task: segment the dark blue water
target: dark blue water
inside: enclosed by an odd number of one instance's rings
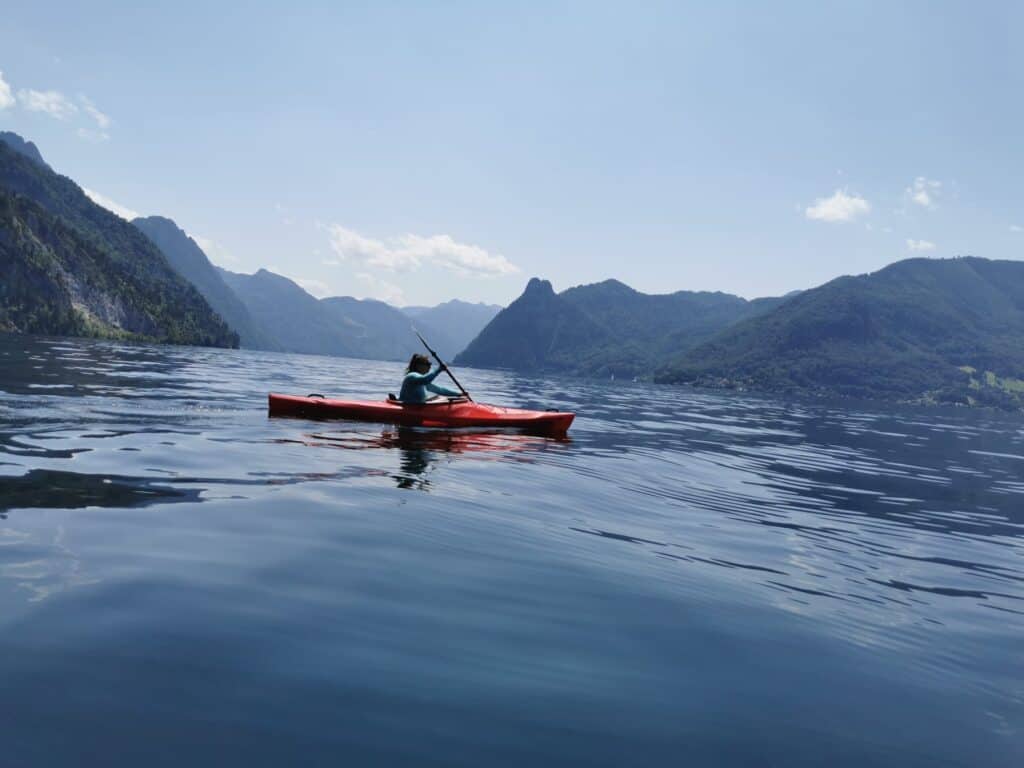
[[[397,386],[400,365],[326,358],[0,337],[0,765],[280,766],[285,765],[778,765],[1021,766],[1024,758],[1024,419],[991,413],[804,402],[514,377],[467,369],[460,378],[481,400],[579,410],[569,443],[505,434],[396,431],[393,427],[266,418],[267,391],[377,396]]]

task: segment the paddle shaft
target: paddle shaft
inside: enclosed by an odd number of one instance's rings
[[[457,379],[448,367],[434,350],[429,345],[420,333],[414,330],[421,342],[439,365],[440,365],[466,398],[472,401],[472,398],[466,390]]]

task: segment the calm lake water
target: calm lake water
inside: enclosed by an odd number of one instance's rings
[[[398,387],[401,365],[329,358],[0,336],[0,675],[4,701],[0,764],[193,766],[378,765],[1017,766],[1024,761],[1024,418],[990,413],[776,400],[628,384],[621,387],[466,370],[459,377],[481,401],[578,410],[570,442],[498,433],[407,431],[385,426],[267,419],[267,391],[377,397]]]

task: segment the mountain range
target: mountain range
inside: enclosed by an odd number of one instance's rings
[[[700,344],[731,324],[768,311],[782,303],[784,298],[768,298],[751,301],[725,293],[679,291],[671,294],[644,294],[616,280],[580,286],[556,293],[549,281],[531,278],[523,294],[495,317],[456,359],[456,363],[532,371],[554,371],[597,376],[646,376],[680,353]]]
[[[824,392],[866,397],[1018,407],[1024,404],[1024,263],[964,257],[949,259],[907,259],[872,274],[839,278],[789,299],[773,311],[731,326],[709,341],[686,352],[656,374],[659,381],[782,391]]]
[[[564,372],[597,376],[633,375],[668,383],[788,393],[824,394],[916,402],[992,406],[1016,410],[1024,407],[1024,262],[962,257],[950,259],[905,259],[872,274],[840,277],[821,286],[782,297],[748,301],[726,294],[681,292],[662,295],[645,295],[614,281],[576,287],[556,294],[548,281],[532,278],[523,294],[498,315],[456,359],[456,363],[539,372]]]
[[[0,132],[0,331],[102,337],[401,360],[421,350],[414,329],[427,336],[444,357],[464,365],[601,377],[637,377],[667,383],[784,392],[840,395],[1024,409],[1024,262],[964,258],[904,260],[867,275],[841,277],[807,291],[751,300],[719,292],[642,293],[614,279],[555,292],[549,281],[531,278],[521,296],[507,307],[452,301],[433,307],[394,307],[382,302],[341,296],[318,299],[287,278],[264,269],[243,275],[215,267],[194,239],[167,217],[145,217],[130,223],[92,201],[74,182],[52,170],[34,144],[10,132]]]
[[[398,360],[424,350],[412,330],[416,325],[440,353],[453,356],[501,309],[496,306],[453,301],[434,307],[410,307],[407,312],[378,301],[339,297],[316,299],[288,278],[263,270],[248,276],[215,268],[197,242],[168,217],[153,216],[126,221],[90,200],[73,181],[55,173],[43,158],[36,145],[11,132],[0,132],[0,324],[0,330],[49,334],[82,335],[350,356],[364,358]]]
[[[153,216],[131,222],[159,247],[175,270],[195,285],[214,310],[239,332],[242,348],[332,355],[371,359],[400,360],[424,350],[412,330],[416,324],[442,355],[454,356],[501,308],[496,306],[453,301],[434,307],[415,307],[399,309],[380,301],[341,296],[316,299],[292,280],[265,269],[249,274],[236,273],[214,266],[197,243],[170,219]]]
[[[249,275],[218,269],[220,276],[244,305],[258,330],[279,350],[372,359],[402,360],[424,350],[414,332],[415,327],[429,339],[432,346],[446,359],[451,359],[461,348],[461,339],[467,333],[475,334],[501,308],[492,306],[484,315],[466,320],[457,312],[450,315],[447,309],[435,315],[432,308],[411,317],[401,310],[381,301],[348,297],[315,298],[290,279],[263,269]],[[458,302],[464,307],[479,306]]]
[[[149,237],[163,252],[174,269],[195,285],[214,310],[238,331],[243,348],[331,355],[370,359],[403,360],[424,349],[412,330],[417,326],[441,355],[454,356],[500,310],[498,306],[452,301],[433,307],[415,307],[399,309],[380,301],[343,296],[317,299],[292,280],[265,269],[249,274],[236,273],[214,266],[196,242],[170,219],[154,216],[135,219],[132,223]]]
[[[172,267],[183,277],[195,286],[213,309],[239,334],[240,345],[246,348],[275,350],[280,348],[267,334],[260,330],[244,304],[225,282],[218,270],[209,260],[198,244],[170,219],[158,216],[133,219],[132,224],[142,232],[158,247]]]

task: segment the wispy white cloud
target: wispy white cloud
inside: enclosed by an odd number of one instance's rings
[[[915,179],[911,185],[905,189],[904,196],[909,202],[928,209],[936,207],[937,199],[940,195],[942,190],[942,182],[920,176]]]
[[[1024,232],[1024,227],[1015,224],[1009,225],[1009,231],[1017,233]]]
[[[17,96],[18,101],[25,110],[36,112],[42,112],[58,120],[65,120],[78,113],[78,107],[70,100],[61,93],[55,90],[41,91],[30,89],[20,89]]]
[[[513,274],[519,271],[517,267],[508,261],[504,256],[493,254],[478,246],[460,243],[447,235],[438,235],[427,237],[409,234],[398,238],[399,253],[411,254],[414,259],[448,269],[464,276],[497,276]]]
[[[4,80],[2,71],[0,71],[0,110],[6,109],[12,107],[16,104],[16,100],[14,96],[10,85]]]
[[[354,231],[336,224],[326,227],[329,233],[331,250],[341,259],[362,262],[375,266],[381,266],[394,269],[400,261],[384,242],[371,238],[366,237]]]
[[[408,234],[383,240],[368,237],[338,224],[328,225],[331,248],[339,259],[381,268],[391,271],[411,271],[426,266],[442,268],[462,276],[473,277],[493,277],[517,273],[520,269],[501,255],[491,253],[479,246],[458,242],[448,235],[423,236]]]
[[[406,304],[404,292],[400,287],[366,272],[355,273],[357,277],[367,288],[363,293],[363,298],[373,298],[395,306],[402,306]]]
[[[78,103],[56,90],[19,89],[15,97],[10,85],[2,78],[4,73],[0,72],[0,110],[20,105],[25,111],[42,113],[60,121],[66,121],[83,114],[88,126],[79,125],[75,134],[85,140],[95,142],[107,141],[110,137],[108,130],[112,123],[111,118],[97,107],[91,99],[83,94],[78,94]]]
[[[99,110],[96,106],[87,96],[80,94],[78,99],[82,105],[84,110],[95,122],[99,129],[107,129],[111,124],[111,120],[108,115]]]
[[[936,244],[930,241],[924,240],[906,239],[906,246],[910,251],[919,252],[923,252],[935,250]]]
[[[79,127],[76,133],[79,137],[89,141],[100,142],[109,140],[110,136],[107,129],[109,128],[112,122],[111,118],[96,107],[96,106],[85,94],[80,94],[78,98],[84,111],[95,123],[95,128]]]
[[[126,220],[130,221],[140,216],[139,213],[110,199],[102,194],[88,188],[83,187],[83,192],[95,203],[111,211]]]
[[[829,197],[816,199],[814,205],[807,207],[804,212],[808,219],[833,223],[851,221],[870,212],[871,206],[867,199],[842,189],[838,189]]]

